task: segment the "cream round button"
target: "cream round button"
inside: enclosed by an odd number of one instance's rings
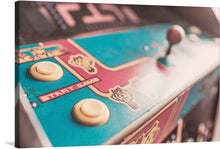
[[[37,67],[36,68],[36,69],[39,73],[48,75],[55,74],[58,70],[58,66],[55,64],[51,62],[48,62],[44,63],[46,62],[42,63],[43,62],[39,63]]]
[[[40,62],[36,63],[30,67],[28,71],[31,77],[37,80],[42,81],[55,81],[59,79],[63,76],[64,73],[61,67],[55,63],[47,61],[42,61],[44,62]]]
[[[88,100],[82,104],[81,108],[81,112],[85,115],[89,117],[95,117],[100,116],[104,111],[105,113],[105,105],[99,101],[97,100]]]
[[[199,27],[195,26],[190,26],[188,29],[190,33],[198,35],[201,35],[202,33],[201,29]]]
[[[110,112],[106,105],[102,102],[98,100],[94,99],[85,99],[78,102],[73,106],[72,111],[73,117],[79,122],[84,125],[91,126],[97,126],[105,124],[109,119],[110,115]]]

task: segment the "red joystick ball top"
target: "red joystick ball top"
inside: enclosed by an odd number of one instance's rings
[[[167,32],[167,38],[170,44],[176,44],[180,42],[185,36],[185,32],[183,28],[181,26],[177,25],[172,25],[174,26],[171,26]]]

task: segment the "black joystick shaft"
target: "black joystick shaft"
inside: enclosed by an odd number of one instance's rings
[[[168,56],[170,54],[172,46],[172,43],[171,45],[170,43],[165,56]]]

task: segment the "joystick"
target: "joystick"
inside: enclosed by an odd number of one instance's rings
[[[185,36],[185,32],[183,28],[181,26],[177,25],[172,25],[174,26],[171,26],[167,32],[167,39],[169,43],[169,46],[166,53],[164,57],[159,58],[158,61],[162,63],[167,66],[169,66],[169,63],[167,57],[171,52],[172,46],[179,43]]]

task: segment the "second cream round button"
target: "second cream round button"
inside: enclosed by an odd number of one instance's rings
[[[74,118],[79,122],[84,125],[91,126],[97,126],[101,125],[105,123],[109,120],[110,114],[110,112],[106,105],[102,102],[98,100],[94,99],[85,99],[78,102],[73,106],[72,113]]]
[[[28,71],[31,77],[37,80],[42,81],[55,81],[59,79],[63,76],[64,73],[61,67],[55,63],[48,61],[42,61],[44,62],[40,62],[36,63],[30,67]]]

